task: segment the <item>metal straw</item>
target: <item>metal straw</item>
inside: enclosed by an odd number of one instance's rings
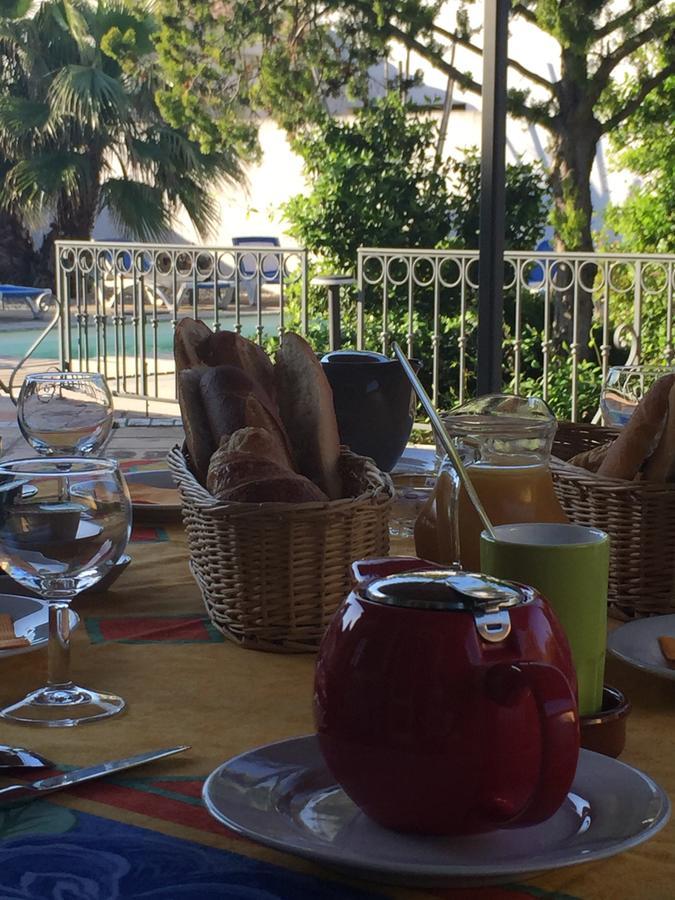
[[[485,529],[495,541],[497,536],[477,493],[454,445],[448,436],[437,412],[424,388],[399,345],[393,341],[393,349],[405,372],[419,400],[424,408],[439,441],[455,466],[461,482],[476,510]]]

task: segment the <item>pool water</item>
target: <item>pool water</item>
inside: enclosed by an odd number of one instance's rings
[[[0,357],[20,360],[41,333],[39,329],[8,330],[0,322]],[[130,321],[125,324],[123,337],[121,327],[116,328],[109,322],[106,327],[106,350],[109,357],[117,355],[134,356],[136,352],[136,338],[134,324]],[[100,349],[97,344],[97,329],[91,324],[86,331],[79,329],[74,321],[71,325],[71,357],[73,361],[88,354],[90,358],[96,357]],[[159,321],[156,331],[157,354],[160,359],[173,358],[173,329],[168,319]],[[58,330],[55,326],[32,354],[31,359],[59,359],[59,341]],[[262,314],[262,325],[266,336],[276,334],[280,322],[279,313]],[[258,319],[256,315],[241,317],[242,335],[255,338]],[[146,323],[144,344],[147,358],[152,358],[154,351],[154,329]],[[220,322],[221,329],[234,328],[235,317],[221,317]]]

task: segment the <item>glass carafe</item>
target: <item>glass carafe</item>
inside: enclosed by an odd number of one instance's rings
[[[530,522],[564,522],[568,520],[556,496],[549,466],[552,445],[557,425],[555,417],[545,402],[539,399],[500,394],[485,396],[456,408],[442,418],[448,434],[454,442],[490,519],[494,525]],[[480,571],[480,534],[483,526],[465,491],[460,488],[457,505],[457,522],[459,537],[459,554],[462,567],[469,571]]]

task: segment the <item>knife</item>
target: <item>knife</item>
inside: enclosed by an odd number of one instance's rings
[[[149,752],[119,760],[105,762],[92,766],[79,769],[60,775],[46,778],[27,784],[13,784],[0,789],[0,807],[10,806],[31,801],[65,788],[95,779],[111,773],[122,771],[142,764],[188,750],[190,746],[178,746],[173,748]]]

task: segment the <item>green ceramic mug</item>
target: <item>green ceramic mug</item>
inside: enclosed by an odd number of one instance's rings
[[[562,625],[569,641],[577,674],[580,716],[588,715],[601,710],[607,630],[607,602],[609,559],[609,539],[607,534],[599,529],[571,524],[538,523],[495,526],[496,540],[484,531],[481,536],[481,571],[486,574],[527,584],[538,590],[549,602]]]

